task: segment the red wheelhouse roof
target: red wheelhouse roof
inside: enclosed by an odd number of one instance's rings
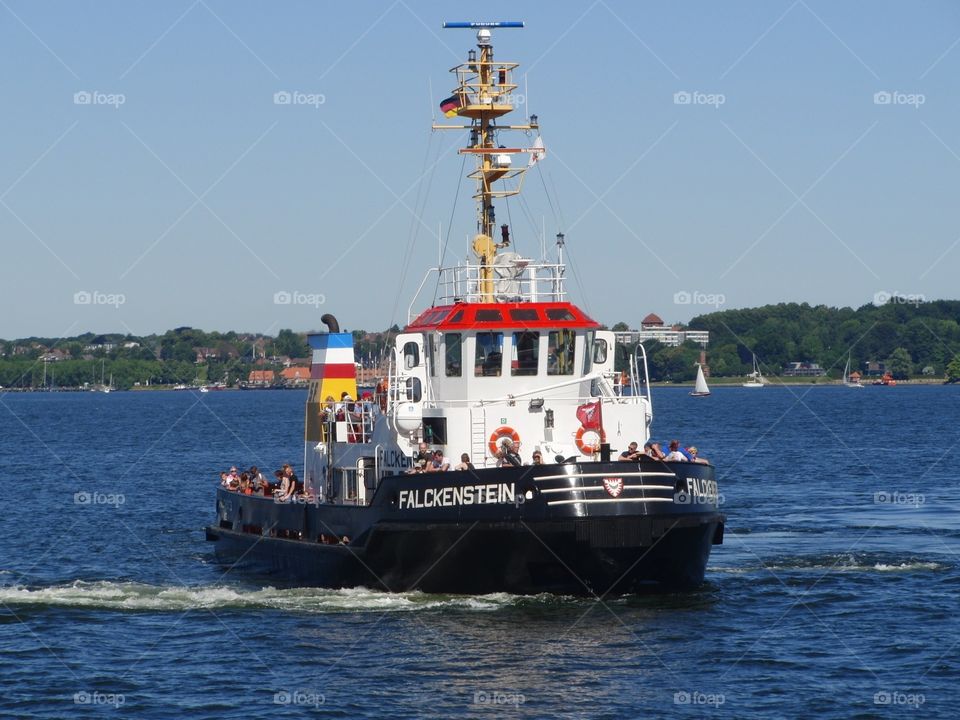
[[[529,302],[510,303],[461,303],[433,307],[424,311],[406,327],[406,332],[439,331],[459,331],[493,329],[513,330],[536,329],[596,329],[601,326],[573,304],[564,302],[533,303]]]

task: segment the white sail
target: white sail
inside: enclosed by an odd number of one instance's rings
[[[753,371],[748,375],[751,379],[747,382],[742,384],[743,387],[755,388],[758,387],[763,387],[765,383],[756,358],[756,354],[753,354]]]
[[[698,364],[698,369],[694,391],[690,395],[701,396],[709,395],[710,391],[703,372],[702,366]]]

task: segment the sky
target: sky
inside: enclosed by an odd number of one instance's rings
[[[0,338],[73,336],[82,332],[148,334],[180,326],[274,334],[281,328],[322,329],[321,314],[332,312],[346,329],[382,330],[430,304],[432,285],[414,302],[415,292],[446,238],[448,261],[464,257],[475,225],[468,182],[458,190],[462,133],[430,133],[436,105],[455,85],[449,72],[476,43],[472,30],[441,30],[443,20],[524,20],[526,28],[493,31],[496,59],[518,61],[523,102],[513,117],[537,113],[547,156],[525,184],[526,208],[498,206],[498,221],[511,220],[515,250],[535,258],[560,230],[565,233],[572,299],[600,322],[637,324],[650,311],[673,323],[715,310],[791,301],[854,307],[889,298],[906,302],[958,297],[956,277],[960,261],[960,92],[960,4],[953,2],[843,2],[756,0],[740,2],[486,2],[478,15],[464,2],[241,2],[217,0],[27,2],[2,0],[0,18],[3,110],[0,114]]]

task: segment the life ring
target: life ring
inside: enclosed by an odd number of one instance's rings
[[[507,438],[511,439],[515,446],[520,443],[520,436],[515,430],[508,426],[501,426],[494,431],[490,436],[488,445],[491,455],[495,456],[499,453],[501,449],[499,445],[500,440]]]
[[[577,446],[582,453],[586,455],[591,455],[596,454],[599,450],[600,443],[604,441],[601,433],[595,430],[588,430],[581,426],[576,434],[576,442]],[[593,435],[597,440],[586,443],[583,438],[589,434]]]

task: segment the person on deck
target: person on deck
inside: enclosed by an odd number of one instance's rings
[[[644,446],[644,454],[656,460],[663,460],[665,456],[660,447],[659,443],[655,442],[648,442]]]
[[[683,462],[687,461],[687,457],[679,450],[680,445],[678,440],[671,440],[669,446],[669,452],[664,459],[666,461],[678,461]]]
[[[696,446],[689,446],[686,450],[689,457],[689,461],[695,463],[705,464],[709,464],[709,461],[707,459],[699,457],[698,450]]]
[[[433,452],[432,458],[426,469],[427,472],[445,472],[450,470],[450,461],[443,455],[443,451],[438,449]]]
[[[461,462],[453,468],[458,471],[474,470],[475,469],[471,461],[470,462],[470,457],[467,453],[463,453],[460,458]]]
[[[617,461],[633,462],[637,462],[644,453],[639,450],[637,442],[630,442],[627,449],[620,453]]]
[[[503,442],[501,449],[497,456],[498,462],[497,467],[522,467],[522,460],[517,452],[511,439],[507,438]]]
[[[532,458],[532,465],[543,465],[542,455],[540,451],[534,451]]]
[[[432,455],[426,442],[421,441],[419,445],[419,450],[414,455],[412,459],[412,465],[411,469],[407,470],[405,474],[413,474],[425,472],[428,465],[432,459]]]

